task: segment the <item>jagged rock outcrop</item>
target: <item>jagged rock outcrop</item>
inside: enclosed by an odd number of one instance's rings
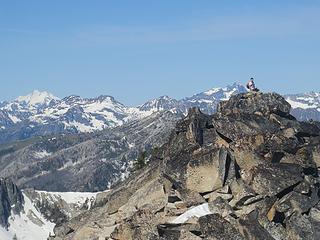
[[[285,101],[283,97],[275,93],[267,94],[257,93],[251,92],[249,93],[245,93],[234,96],[228,101],[220,102],[218,106],[218,112],[221,114],[237,113],[256,114],[270,115],[272,112],[278,115],[289,116],[291,107],[289,103]]]
[[[23,209],[23,205],[24,201],[23,196],[21,192],[15,184],[9,179],[5,178],[1,178],[0,181],[0,225],[4,227],[8,227],[8,219],[11,214],[11,210],[14,214],[18,214]]]
[[[92,209],[64,224],[55,228],[55,240],[66,239],[114,239],[118,240],[141,239],[159,240],[170,239],[174,240],[191,239],[291,239],[318,239],[320,226],[319,194],[320,180],[318,173],[319,163],[320,128],[317,122],[299,122],[290,115],[290,105],[278,94],[249,93],[234,96],[227,102],[221,103],[216,114],[210,116],[202,113],[197,109],[191,109],[187,117],[178,123],[169,140],[150,160],[148,165],[117,186],[112,191],[100,195]]]

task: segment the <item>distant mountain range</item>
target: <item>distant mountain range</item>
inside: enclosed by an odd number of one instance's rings
[[[20,239],[44,239],[55,225],[59,226],[64,222],[83,214],[89,209],[102,206],[113,197],[109,196],[110,192],[90,193],[112,188],[123,187],[120,182],[128,178],[135,179],[132,186],[140,192],[139,183],[145,185],[152,173],[158,174],[153,168],[136,177],[139,171],[133,171],[137,159],[141,153],[145,153],[148,167],[158,162],[165,161],[163,157],[165,152],[174,157],[175,161],[168,161],[172,164],[176,161],[181,166],[191,157],[187,155],[180,155],[180,149],[177,153],[175,148],[182,149],[203,134],[194,128],[190,128],[191,120],[200,123],[191,126],[202,126],[201,121],[209,122],[209,116],[205,116],[196,111],[189,111],[198,118],[189,117],[177,124],[190,107],[199,106],[203,112],[212,113],[216,111],[218,102],[229,99],[233,95],[247,90],[242,85],[236,84],[223,88],[215,88],[181,100],[177,100],[164,96],[150,101],[137,107],[127,107],[110,96],[102,96],[86,100],[76,96],[60,99],[49,93],[36,91],[29,95],[20,97],[11,102],[2,103],[1,107],[2,121],[0,137],[4,144],[0,144],[0,239],[12,239],[16,236]],[[203,139],[218,138],[223,142],[244,126],[244,131],[257,131],[257,123],[264,127],[265,121],[261,122],[261,116],[254,114],[255,119],[245,125],[241,122],[232,123],[223,115],[210,121],[214,126],[205,124],[206,132]],[[284,96],[293,108],[291,112],[301,119],[317,118],[319,113],[319,93],[310,93]],[[284,124],[288,121],[300,131],[301,136],[312,135],[319,123],[297,123],[290,118],[283,118]],[[126,190],[114,190],[119,193],[114,200],[121,202],[137,190],[122,188]],[[247,106],[247,110],[253,108],[253,112],[264,101],[254,105]],[[177,165],[167,165],[168,172],[175,171]],[[280,157],[274,153],[270,158],[276,159]],[[283,107],[289,110],[289,106],[283,101]],[[24,138],[29,138],[22,141],[7,141]],[[269,149],[270,145],[268,141],[264,146]],[[270,129],[281,129],[277,127],[274,128],[268,123]],[[174,136],[174,142],[167,141]],[[239,103],[234,103],[234,107],[238,107]],[[176,141],[183,135],[182,141]],[[165,185],[160,185],[161,192]],[[214,145],[207,141],[209,147]],[[152,162],[152,156],[157,160]],[[152,187],[152,193],[157,192]],[[148,196],[143,191],[143,197]],[[60,134],[45,136],[54,133]],[[233,124],[240,125],[235,128]],[[219,127],[219,131],[213,129]],[[162,150],[169,146],[167,150]]]
[[[309,92],[311,93],[299,94],[285,95],[286,100],[289,102],[292,108],[291,112],[298,120],[302,120],[304,121],[313,119],[314,120],[319,121],[320,119],[320,93],[318,92]]]
[[[149,116],[153,113],[165,110],[180,114],[186,114],[190,107],[199,107],[203,112],[211,114],[216,111],[216,106],[220,101],[227,100],[233,95],[247,91],[245,87],[237,83],[223,88],[219,87],[179,100],[164,96],[151,100],[137,107],[128,107],[118,101],[111,96],[107,96],[103,95],[95,98],[83,98],[74,95],[61,99],[45,91],[41,92],[36,90],[30,94],[25,96],[21,96],[12,101],[0,103],[0,143],[29,138],[33,136],[38,136],[51,134],[66,133],[92,132],[122,125],[132,120],[139,119]],[[320,93],[312,93],[289,95],[284,96],[292,106],[292,114],[300,120],[320,120]]]
[[[127,177],[132,168],[134,160],[138,157],[139,153],[145,151],[149,154],[156,148],[161,146],[166,142],[175,126],[177,121],[184,116],[172,113],[168,111],[164,111],[155,113],[145,118],[130,121],[118,127],[104,129],[106,130],[90,133],[66,134],[61,134],[46,136],[34,137],[21,141],[15,141],[4,144],[0,144],[0,177],[7,177],[12,179],[19,187],[26,188],[33,188],[51,191],[99,191],[107,189],[118,181]]]

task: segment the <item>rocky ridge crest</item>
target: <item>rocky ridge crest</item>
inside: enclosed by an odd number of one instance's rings
[[[207,90],[179,100],[164,96],[150,100],[139,106],[132,107],[124,105],[111,96],[107,95],[103,95],[92,98],[83,98],[77,95],[73,95],[60,99],[45,91],[41,92],[37,90],[26,96],[21,96],[12,101],[6,102],[0,102],[0,144],[4,144],[13,141],[27,139],[32,137],[56,134],[69,134],[89,132],[94,132],[119,126],[132,120],[140,119],[150,115],[155,112],[168,111],[179,114],[187,114],[189,108],[196,107],[200,108],[203,113],[210,114],[216,113],[218,102],[227,100],[233,95],[247,92],[246,87],[238,83],[234,83],[225,87],[218,87]],[[314,92],[309,93],[285,95],[286,100],[292,105],[291,114],[300,120],[320,120],[320,93]]]
[[[196,108],[191,108],[186,118],[178,122],[169,140],[151,159],[148,165],[117,186],[110,192],[98,195],[94,207],[89,211],[55,228],[55,240],[66,239],[114,239],[118,240],[141,239],[159,240],[164,239],[180,240],[205,239],[320,239],[320,210],[319,197],[320,179],[318,173],[320,165],[320,124],[316,122],[300,122],[290,115],[290,106],[281,95],[273,93],[246,93],[231,97],[229,101],[219,104],[218,112],[213,115],[206,115]]]

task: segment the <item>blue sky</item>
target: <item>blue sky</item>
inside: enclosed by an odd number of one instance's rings
[[[245,83],[249,77],[254,76],[258,87],[266,91],[272,90],[282,93],[290,93],[312,91],[320,91],[320,1],[271,1],[224,0],[226,1],[198,0],[147,0],[143,1],[135,0],[85,0],[37,0],[20,1],[16,0],[2,0],[0,6],[0,100],[12,99],[19,95],[23,95],[35,89],[47,90],[60,97],[75,94],[87,97],[103,94],[112,95],[125,104],[133,105],[140,104],[149,99],[163,95],[180,98],[217,86],[223,86],[237,82]]]

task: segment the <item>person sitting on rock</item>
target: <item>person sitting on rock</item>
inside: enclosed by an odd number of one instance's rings
[[[253,92],[257,92],[260,90],[255,87],[254,79],[252,78],[250,78],[249,82],[247,84],[247,89],[248,89]]]

